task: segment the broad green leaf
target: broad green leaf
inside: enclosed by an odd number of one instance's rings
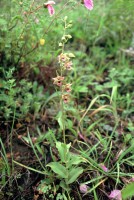
[[[124,200],[133,196],[134,196],[134,182],[130,183],[123,189],[121,193],[122,193],[122,197]]]
[[[69,191],[69,188],[65,181],[66,180],[62,180],[61,182],[60,180],[60,188],[61,186],[64,190]]]
[[[67,171],[65,167],[59,163],[57,162],[52,162],[47,165],[48,166],[52,169],[53,173],[54,172],[60,176],[62,178],[67,178]]]
[[[68,168],[72,166],[73,165],[77,165],[85,161],[82,159],[83,158],[78,155],[70,154],[70,158],[71,158],[67,164]]]
[[[83,173],[83,168],[81,167],[77,167],[79,168],[74,168],[69,171],[68,179],[67,184],[70,184],[74,182],[75,180],[76,182],[76,178],[77,179],[79,175]]]
[[[67,144],[62,143],[60,142],[56,142],[56,147],[58,150],[60,157],[60,158],[62,162],[66,162],[69,158],[70,153],[69,155],[69,149],[71,145],[71,143]]]

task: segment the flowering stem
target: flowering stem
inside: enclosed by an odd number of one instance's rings
[[[64,113],[64,103],[62,98],[63,94],[63,91],[61,86],[61,108],[62,116],[63,130],[63,142],[66,143],[65,132],[65,119],[64,116],[65,118]],[[62,49],[62,53],[64,53],[64,48],[65,44],[63,43]],[[64,35],[65,35],[66,27],[65,29],[66,25],[66,21],[65,23],[64,31]],[[61,77],[62,75],[62,65],[61,67]]]
[[[63,142],[66,143],[65,132],[65,124],[64,111],[64,103],[61,97],[61,106],[62,118],[63,132]]]
[[[67,16],[65,16],[64,21],[64,30],[62,38],[60,43],[59,44],[60,47],[62,47],[61,49],[61,53],[58,57],[59,63],[59,73],[57,73],[57,77],[53,78],[54,84],[58,86],[60,91],[60,96],[59,94],[60,102],[60,122],[62,122],[62,126],[63,138],[64,143],[66,143],[66,138],[65,133],[66,123],[65,125],[66,116],[64,104],[68,103],[70,101],[70,97],[71,87],[72,84],[67,82],[67,78],[66,77],[67,71],[73,70],[72,69],[72,61],[69,60],[73,57],[75,56],[71,53],[65,53],[65,44],[71,37],[71,35],[67,34],[66,33],[66,29],[70,28],[71,24],[71,20],[67,25]]]

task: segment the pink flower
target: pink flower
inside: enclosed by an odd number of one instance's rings
[[[71,93],[72,88],[71,90],[71,85],[73,85],[69,83],[64,86],[65,91],[69,93],[70,91]]]
[[[63,96],[62,94],[62,100],[65,102],[63,103],[68,103],[70,99],[70,95],[68,94],[64,94]]]
[[[100,167],[104,170],[102,171],[108,172],[108,168],[106,166],[102,164],[100,164]]]
[[[85,140],[85,139],[82,133],[79,132],[78,135],[80,138],[80,139]]]
[[[133,177],[129,180],[132,182],[134,182],[134,177]]]
[[[121,190],[114,190],[112,191],[111,191],[110,195],[108,197],[111,199],[118,200],[122,200],[121,194]]]
[[[57,78],[52,78],[54,82],[52,83],[58,86],[61,86],[63,83],[64,77],[60,76],[55,77]]]
[[[49,1],[46,3],[44,3],[44,7],[47,8],[50,15],[51,16],[55,14],[55,11],[52,5],[56,3],[53,1]]]
[[[58,63],[63,62],[63,63],[69,61],[69,58],[66,54],[62,53],[58,56],[59,61],[60,62]]]
[[[64,68],[68,70],[72,70],[72,65],[73,65],[72,61],[69,61],[64,64]]]
[[[84,184],[79,186],[80,192],[84,194],[85,193],[88,191],[89,187],[86,185]]]
[[[92,10],[93,8],[93,0],[84,0],[84,4],[87,9]]]

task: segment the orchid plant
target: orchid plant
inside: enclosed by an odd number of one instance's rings
[[[64,104],[68,104],[71,99],[71,93],[72,87],[71,89],[72,83],[68,82],[67,80],[67,76],[73,69],[73,65],[72,58],[74,58],[75,57],[73,53],[65,53],[65,48],[64,50],[65,45],[67,42],[72,36],[68,34],[67,33],[67,29],[71,27],[72,25],[72,21],[67,22],[67,16],[63,19],[64,25],[64,33],[59,44],[60,49],[61,53],[58,56],[58,61],[59,67],[56,73],[57,73],[57,76],[53,78],[53,84],[57,86],[59,91],[60,91],[60,97],[59,95],[60,101],[60,113],[58,120],[59,121],[62,128],[63,134],[64,144],[65,142],[65,117]]]

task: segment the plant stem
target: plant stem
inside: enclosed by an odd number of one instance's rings
[[[63,132],[63,141],[66,145],[65,131],[65,121],[64,108],[64,103],[62,97],[63,93],[62,89],[62,85],[60,88],[61,92],[61,106],[62,118]],[[66,20],[65,22],[64,32],[63,37],[65,35],[66,27]],[[64,53],[64,49],[65,45],[64,42],[62,48],[62,53]],[[61,65],[61,77],[63,74],[63,70]]]
[[[15,119],[16,108],[16,104],[15,103],[15,107],[13,115],[13,120],[11,129],[10,138],[10,146],[11,154],[11,158],[12,166],[11,171],[13,174],[14,168],[13,155],[13,140],[12,142],[13,136],[13,131]]]
[[[61,101],[61,107],[62,117],[63,131],[63,142],[66,143],[65,132],[65,124],[64,111],[64,104],[62,98]]]
[[[68,191],[67,190],[68,199],[71,200],[70,196]]]

